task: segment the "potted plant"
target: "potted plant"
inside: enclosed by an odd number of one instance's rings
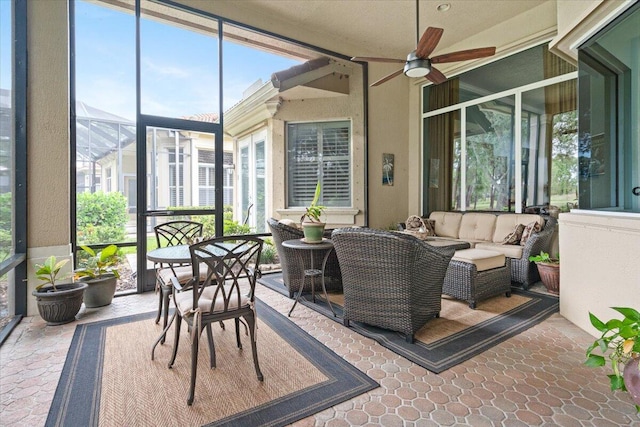
[[[68,323],[74,320],[81,307],[83,300],[83,293],[88,284],[82,283],[75,283],[71,282],[59,283],[69,277],[69,274],[59,276],[61,268],[68,263],[68,259],[57,261],[56,256],[51,256],[42,264],[35,264],[36,277],[43,282],[36,287],[32,293],[36,298],[38,310],[41,317],[46,321],[48,325],[58,325]]]
[[[318,204],[321,192],[321,183],[318,181],[313,199],[310,205],[306,208],[306,212],[301,216],[301,224],[302,224],[305,242],[310,243],[317,243],[322,242],[323,235],[324,233],[325,223],[321,221],[320,217],[324,211],[325,207]]]
[[[604,366],[606,362],[604,355],[609,352],[608,356],[613,370],[613,374],[608,375],[612,391],[617,389],[628,391],[636,405],[636,409],[640,414],[640,312],[632,308],[618,307],[611,307],[623,315],[623,319],[613,319],[603,322],[590,312],[589,315],[591,324],[603,334],[588,347],[586,354],[587,358],[585,365],[595,367]],[[598,348],[602,355],[592,353]],[[625,367],[621,373],[621,366]]]
[[[118,249],[116,245],[110,245],[97,252],[86,246],[81,246],[84,252],[89,256],[88,260],[83,262],[84,266],[75,271],[76,278],[89,285],[84,294],[84,303],[87,308],[92,308],[105,306],[111,304],[116,288],[117,280],[120,276],[117,267],[119,260],[117,253]]]
[[[540,255],[530,256],[528,260],[536,263],[538,271],[542,281],[548,292],[555,295],[559,295],[560,267],[559,255],[555,258],[551,258],[549,254],[541,250]]]

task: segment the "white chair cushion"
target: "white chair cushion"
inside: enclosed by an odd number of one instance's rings
[[[477,271],[482,271],[505,266],[505,258],[504,254],[494,251],[478,249],[471,249],[457,250],[452,259],[463,262],[475,264]]]
[[[177,266],[172,269],[168,267],[163,268],[158,271],[158,276],[162,284],[166,286],[171,286],[171,277],[175,276],[180,284],[185,284],[193,277],[192,266]],[[204,281],[206,279],[207,269],[206,264],[201,264],[199,273],[200,275],[200,281]]]
[[[176,306],[183,316],[193,309],[193,301],[192,290],[183,292],[177,293],[175,298]],[[207,286],[198,300],[198,306],[203,312],[208,313],[210,312],[213,299],[217,285]],[[224,300],[220,294],[217,297],[212,313],[222,312],[224,308]],[[229,302],[228,310],[238,309],[237,303],[238,301],[237,295],[235,291]],[[249,297],[245,295],[241,295],[240,300],[240,308],[249,306]]]

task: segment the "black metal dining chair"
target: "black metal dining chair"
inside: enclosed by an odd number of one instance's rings
[[[192,269],[190,265],[176,264],[168,264],[158,263],[156,266],[156,290],[159,295],[159,299],[158,312],[155,320],[155,324],[159,323],[161,315],[163,318],[163,328],[166,328],[168,322],[169,300],[172,290],[171,277],[176,277],[181,284],[187,283],[192,277]],[[203,229],[203,224],[199,222],[179,220],[181,221],[171,221],[155,226],[154,230],[158,247],[165,247],[192,243],[197,238],[202,237]],[[163,337],[161,342],[165,342]]]
[[[193,274],[192,279],[185,285],[180,284],[176,277],[172,278],[174,302],[176,306],[174,343],[169,368],[173,366],[177,355],[181,326],[183,319],[190,329],[191,351],[191,373],[189,395],[186,403],[191,406],[194,400],[199,344],[202,332],[206,327],[210,354],[210,368],[216,367],[215,349],[211,324],[234,318],[237,347],[242,350],[240,335],[240,318],[245,320],[250,338],[254,365],[258,380],[263,382],[263,375],[259,367],[256,342],[256,333],[255,286],[260,274],[259,265],[263,243],[262,239],[251,236],[225,236],[197,243],[190,246]],[[206,268],[205,281],[199,280],[203,268]]]

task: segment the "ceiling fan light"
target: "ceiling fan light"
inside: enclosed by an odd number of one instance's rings
[[[431,70],[431,65],[429,61],[425,59],[415,59],[406,62],[403,72],[408,77],[414,78],[419,77],[423,77],[427,75]]]

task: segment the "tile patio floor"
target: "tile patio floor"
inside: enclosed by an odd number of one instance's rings
[[[304,306],[298,304],[291,319],[310,334],[380,383],[379,388],[298,422],[294,426],[345,426],[349,425],[390,426],[594,426],[640,426],[640,419],[627,393],[609,391],[606,369],[587,368],[582,365],[586,347],[592,340],[591,336],[556,314],[540,324],[468,361],[437,375],[406,360],[369,339],[358,335]],[[157,296],[152,293],[114,298],[112,305],[100,309],[82,310],[80,321],[57,327],[46,327],[40,316],[25,318],[0,349],[0,426],[42,426],[45,421],[76,324],[156,310]],[[257,296],[280,312],[286,315],[292,301],[260,285],[257,289]]]

